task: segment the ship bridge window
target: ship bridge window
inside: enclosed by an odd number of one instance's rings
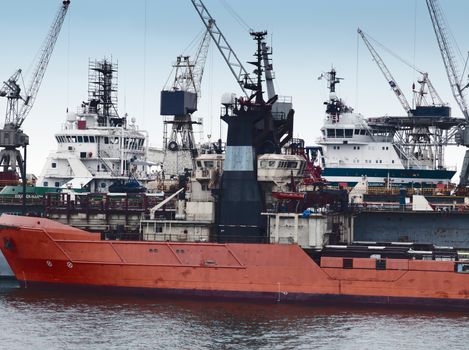
[[[334,138],[335,136],[335,129],[327,129],[327,137],[329,137]]]
[[[276,161],[271,160],[268,162],[268,166],[271,168],[274,168],[276,164]]]
[[[345,132],[345,137],[347,138],[351,138],[353,135],[353,129],[346,129],[344,130]]]
[[[342,129],[336,129],[336,137],[344,137],[344,130]]]
[[[354,132],[355,135],[359,135],[360,133],[360,129],[355,129]]]
[[[298,164],[298,162],[296,161],[280,161],[278,164],[278,168],[288,168],[290,169],[297,168]]]
[[[58,165],[54,162],[51,163],[51,168],[56,168],[57,166]]]
[[[197,167],[200,168],[202,167],[202,165],[200,161],[197,161]]]
[[[77,142],[79,143],[83,143],[83,137],[81,136],[77,136]]]
[[[212,161],[205,161],[204,164],[206,168],[213,168],[214,166],[214,162]]]
[[[367,130],[363,129],[361,130],[360,131],[361,136],[362,135],[366,135],[366,131]]]
[[[76,143],[77,141],[77,140],[76,136],[71,136],[71,141],[72,143]]]

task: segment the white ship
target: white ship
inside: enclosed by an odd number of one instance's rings
[[[444,146],[451,128],[459,124],[460,120],[450,117],[450,107],[421,107],[415,110],[413,117],[384,117],[371,119],[366,119],[363,115],[356,113],[335,94],[335,85],[340,81],[336,77],[336,73],[333,69],[326,74],[329,84],[330,95],[326,105],[326,115],[318,143],[323,147],[318,147],[319,158],[323,169],[322,176],[329,182],[336,185],[353,186],[366,176],[370,184],[381,186],[429,187],[442,186],[448,185],[457,170],[447,168],[444,163]]]
[[[122,117],[117,113],[117,64],[105,59],[100,61],[89,61],[89,95],[88,102],[83,102],[76,113],[68,113],[61,131],[55,134],[58,149],[49,155],[38,179],[37,186],[44,187],[82,189],[91,192],[112,192],[112,186],[121,187],[130,184],[130,191],[138,191],[142,189],[138,182],[150,180],[149,162],[147,161],[148,145],[148,138],[147,133],[138,129],[134,118],[129,122],[126,115]]]

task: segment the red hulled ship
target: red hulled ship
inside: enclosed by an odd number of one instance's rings
[[[469,274],[465,273],[469,268],[469,263],[449,261],[430,261],[407,259],[388,259],[321,256],[319,263],[296,244],[198,243],[107,241],[101,240],[99,234],[91,233],[54,222],[48,219],[3,215],[0,219],[0,238],[3,242],[2,251],[20,283],[25,287],[43,286],[76,288],[83,287],[148,294],[182,295],[242,299],[262,299],[273,302],[296,301],[321,301],[371,303],[385,304],[451,306],[469,308]]]
[[[278,113],[286,106],[274,95],[264,102],[261,76],[264,69],[271,67],[264,39],[266,32],[252,33],[257,45],[255,68],[257,82],[245,81],[245,88],[254,91],[248,99],[224,99],[222,119],[229,125],[225,155],[216,152],[200,155],[196,160],[197,167],[191,175],[181,176],[178,191],[150,210],[150,219],[141,221],[140,241],[103,239],[99,233],[92,233],[42,218],[2,215],[0,219],[0,246],[18,281],[25,287],[91,288],[139,293],[268,300],[274,302],[294,301],[317,302],[353,302],[469,308],[469,262],[465,250],[407,243],[353,243],[353,217],[347,210],[347,200],[345,191],[325,189],[318,183],[311,184],[311,174],[305,174],[309,159],[304,155],[302,142],[293,140],[293,111]],[[161,210],[171,200],[177,201],[170,212]]]

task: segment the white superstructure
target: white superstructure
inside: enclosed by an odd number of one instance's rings
[[[67,115],[67,120],[61,131],[55,134],[57,149],[48,156],[36,185],[44,187],[79,188],[85,187],[91,192],[107,192],[109,186],[117,180],[127,180],[130,176],[140,180],[145,180],[149,178],[149,164],[147,160],[147,146],[148,142],[146,133],[139,131],[135,124],[109,127],[99,126],[97,122],[97,115],[89,112],[87,105],[81,113]]]
[[[404,186],[434,186],[440,184],[447,185],[456,171],[445,168],[443,147],[449,129],[459,122],[450,116],[448,107],[420,108],[415,110],[415,116],[401,117],[383,117],[371,119],[366,119],[343,102],[335,93],[335,86],[340,80],[336,77],[336,73],[333,69],[326,74],[329,84],[330,93],[329,99],[326,103],[326,114],[320,137],[317,141],[319,145],[321,166],[323,170],[322,176],[328,181],[334,184],[356,185],[365,175],[369,182],[375,185]]]
[[[68,113],[65,121],[60,132],[56,133],[57,149],[49,155],[37,182],[37,186],[48,187],[82,189],[92,192],[108,192],[109,186],[118,181],[123,183],[131,178],[144,182],[151,179],[147,155],[148,141],[146,132],[138,130],[133,117],[129,124],[127,115],[120,117],[117,112],[117,65],[105,59],[101,61],[90,61],[89,68],[89,102],[84,102],[76,113]]]

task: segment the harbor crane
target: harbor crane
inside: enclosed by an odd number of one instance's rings
[[[461,123],[461,119],[451,118],[451,107],[444,103],[431,82],[427,73],[410,64],[385,48],[388,51],[402,62],[420,74],[421,78],[417,81],[421,86],[417,90],[414,83],[412,89],[414,94],[413,105],[411,106],[389,70],[371,42],[371,38],[358,27],[358,32],[387,81],[398,98],[407,115],[406,117],[387,117],[377,118],[376,127],[392,130],[393,137],[399,147],[402,157],[410,164],[422,164],[435,169],[441,169],[445,166],[444,161],[444,146],[449,144],[457,129]]]
[[[164,88],[161,94],[160,115],[173,117],[164,121],[164,138],[165,164],[176,163],[176,169],[168,169],[174,172],[180,173],[184,168],[194,168],[194,163],[198,153],[193,134],[193,124],[201,124],[201,122],[192,120],[192,113],[197,110],[197,103],[201,95],[201,87],[204,69],[211,39],[211,35],[208,28],[207,28],[197,49],[194,60],[189,56],[181,55],[177,57],[176,62],[173,66],[175,73],[172,83]],[[171,129],[169,137],[167,135],[167,125],[171,125]]]
[[[207,56],[211,38],[209,30],[207,29],[204,34],[196,52],[194,61],[190,59],[190,56],[180,55],[177,57],[176,62],[173,66],[175,69],[175,76],[172,85],[166,89],[174,91],[186,91],[197,95],[197,99],[200,99],[201,93],[201,85]]]
[[[11,175],[17,176],[16,168],[19,168],[24,187],[26,183],[26,148],[29,143],[29,137],[21,129],[22,125],[32,108],[36,99],[41,84],[64,20],[66,14],[70,4],[70,0],[63,0],[61,4],[40,50],[40,55],[35,65],[35,69],[31,77],[30,83],[24,94],[18,82],[22,76],[22,70],[18,69],[3,85],[0,89],[0,97],[7,97],[7,104],[5,122],[3,127],[0,131],[0,146],[2,149],[0,152],[0,166],[3,167],[3,179],[8,176],[11,180]],[[24,155],[17,149],[21,147],[24,149]]]
[[[389,70],[380,56],[371,44],[367,38],[362,30],[359,27],[357,31],[361,37],[371,54],[374,60],[377,64],[382,73],[404,109],[409,116],[411,115],[411,107],[402,91],[398,85],[396,81]]]
[[[216,23],[215,19],[211,16],[203,2],[200,0],[191,0],[192,3],[216,45],[244,94],[249,98],[251,94],[248,93],[247,90],[255,90],[257,86],[251,79],[247,71],[228,42]]]
[[[259,121],[259,133],[265,135],[271,133],[275,144],[283,146],[293,137],[293,125],[294,111],[292,107],[292,100],[290,96],[278,96],[275,92],[273,81],[274,77],[273,66],[270,60],[271,50],[266,44],[264,39],[268,32],[258,32],[250,31],[251,36],[255,38],[261,38],[259,49],[263,60],[263,67],[257,67],[257,62],[248,62],[256,66],[256,70],[259,69],[264,70],[267,89],[268,100],[274,100],[272,107],[272,121]],[[211,36],[214,42],[243,93],[248,100],[257,99],[261,98],[262,91],[256,91],[260,86],[258,82],[254,82],[223,34],[204,4],[202,0],[190,0]]]
[[[358,27],[357,31],[371,54],[373,59],[377,64],[383,75],[398,99],[400,103],[409,117],[419,113],[424,106],[442,107],[445,105],[430,80],[427,73],[417,69],[413,66],[410,67],[422,75],[422,78],[418,80],[420,87],[418,91],[414,91],[416,95],[415,104],[415,108],[412,108],[399,86],[381,57],[373,46],[365,33]],[[430,95],[431,101],[426,99],[427,91],[428,89],[428,94]]]
[[[440,51],[450,85],[452,93],[457,103],[463,114],[465,121],[461,126],[459,131],[455,138],[458,145],[469,147],[469,117],[468,106],[464,92],[469,85],[469,83],[463,83],[452,47],[450,43],[448,29],[444,19],[442,10],[436,0],[426,0],[426,4],[428,9]],[[461,169],[459,187],[467,187],[469,184],[469,150],[467,148]]]

